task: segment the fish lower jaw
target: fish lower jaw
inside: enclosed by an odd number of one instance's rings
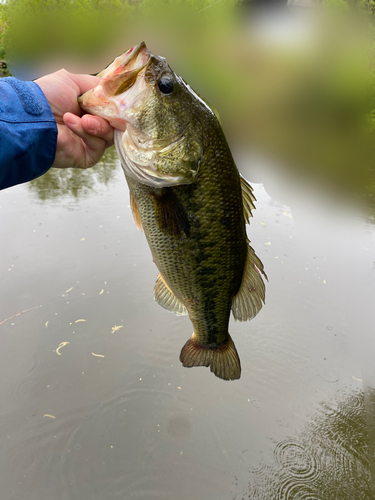
[[[105,98],[101,95],[97,95],[93,91],[89,91],[78,97],[78,102],[83,110],[88,113],[102,118],[108,121],[112,127],[123,132],[127,129],[127,120],[119,116],[116,103],[112,102],[112,100]]]
[[[127,123],[126,120],[119,118],[104,117],[106,116],[102,117],[107,120],[113,128],[122,131],[120,132],[124,132],[125,131],[127,127]]]

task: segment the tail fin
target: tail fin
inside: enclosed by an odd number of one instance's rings
[[[209,367],[216,376],[224,380],[235,380],[240,378],[241,374],[241,367],[239,358],[234,344],[228,333],[229,339],[227,343],[217,348],[209,348],[196,343],[193,335],[185,344],[181,351],[180,360],[184,367],[204,366]]]

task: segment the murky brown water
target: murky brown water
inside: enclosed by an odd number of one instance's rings
[[[112,154],[93,171],[53,171],[30,184],[7,189],[0,194],[1,237],[0,360],[1,394],[1,500],[110,500],[114,499],[211,500],[357,500],[373,498],[375,487],[375,377],[374,362],[375,232],[374,221],[328,203],[324,197],[300,187],[286,187],[274,172],[253,160],[237,158],[240,170],[254,186],[258,203],[248,234],[269,275],[266,306],[252,322],[229,324],[242,362],[242,379],[225,383],[204,368],[184,369],[178,359],[181,348],[192,333],[189,318],[173,316],[153,301],[153,288],[157,273],[143,234],[136,230],[130,210],[128,192],[123,173]]]

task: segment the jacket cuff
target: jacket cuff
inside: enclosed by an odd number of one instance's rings
[[[54,116],[47,100],[39,86],[34,82],[25,82],[12,77],[0,79],[0,141],[1,145],[0,152],[0,188],[4,188],[29,181],[45,173],[52,165],[55,157],[57,140],[57,126]]]

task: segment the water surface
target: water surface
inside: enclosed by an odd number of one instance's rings
[[[214,377],[207,368],[184,369],[178,359],[181,348],[192,333],[189,318],[174,316],[153,302],[153,289],[157,272],[145,239],[133,223],[125,179],[113,151],[92,171],[52,171],[30,183],[0,192],[1,239],[0,356],[1,396],[1,498],[8,500],[98,500],[127,499],[198,500],[283,499],[291,500],[370,499],[374,493],[375,451],[374,299],[375,295],[375,221],[350,208],[336,207],[323,196],[302,186],[287,189],[272,176],[255,161],[237,155],[238,168],[253,185],[258,199],[248,235],[267,272],[266,306],[252,322],[238,323],[231,320],[230,329],[242,362],[242,378],[229,383]]]

